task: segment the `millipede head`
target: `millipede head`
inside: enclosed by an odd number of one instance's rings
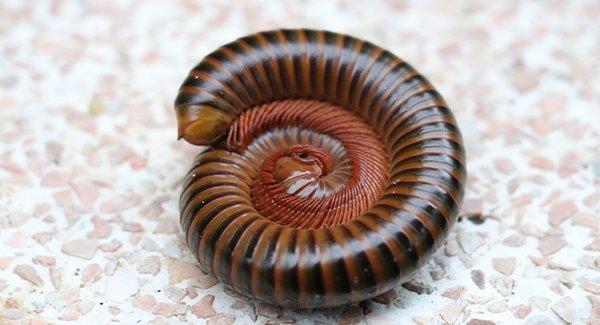
[[[178,139],[182,138],[189,143],[196,145],[210,145],[223,136],[227,134],[232,118],[227,114],[209,106],[191,105],[186,105],[177,109],[178,133]]]

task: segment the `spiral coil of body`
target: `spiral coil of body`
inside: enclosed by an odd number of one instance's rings
[[[190,73],[181,87],[175,104],[179,125],[179,136],[194,144],[211,146],[198,156],[194,166],[185,178],[180,202],[182,227],[189,246],[197,257],[201,268],[242,294],[275,304],[303,308],[336,306],[371,298],[406,280],[437,249],[456,220],[463,197],[466,168],[461,136],[451,112],[432,85],[412,67],[389,52],[362,40],[331,32],[308,30],[277,30],[250,35],[223,46],[203,59]]]

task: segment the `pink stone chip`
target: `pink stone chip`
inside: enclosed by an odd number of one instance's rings
[[[599,322],[600,320],[600,296],[596,296],[591,295],[587,296],[587,297],[589,301],[592,306],[589,321],[590,324],[595,324]]]
[[[75,239],[63,243],[62,248],[62,252],[68,255],[74,256],[89,260],[93,258],[98,248],[98,244],[96,240],[84,239]]]
[[[137,267],[137,271],[141,274],[150,274],[155,276],[156,275],[160,272],[161,266],[161,262],[159,257],[157,256],[149,256],[151,257],[147,257],[139,263]]]
[[[494,160],[494,167],[499,171],[504,174],[508,174],[512,173],[515,169],[515,167],[513,163],[509,159],[503,158],[498,158]]]
[[[516,319],[524,319],[532,311],[532,307],[528,305],[524,305],[523,304],[514,308],[513,313]]]
[[[544,157],[538,156],[533,156],[529,161],[530,166],[531,166],[535,168],[547,171],[553,170],[554,168],[552,161]]]
[[[96,263],[94,263],[87,266],[83,269],[82,276],[82,280],[84,284],[90,284],[95,282],[101,279],[103,275],[103,269]]]
[[[97,185],[93,182],[89,181],[74,181],[72,185],[76,193],[78,198],[84,206],[92,206],[100,195]]]
[[[580,213],[577,213],[572,216],[572,220],[573,224],[579,225],[582,226],[587,227],[595,231],[596,231],[600,230],[600,217],[594,215],[590,213],[578,212]]]
[[[64,207],[73,206],[75,203],[72,191],[70,188],[66,188],[68,189],[59,190],[53,193],[52,195],[58,204],[62,207]]]
[[[108,214],[111,213],[116,213],[124,211],[130,209],[139,205],[142,201],[142,196],[135,194],[127,196],[118,196],[114,198],[108,200],[103,203],[100,207],[100,212]]]
[[[572,298],[567,296],[560,299],[553,304],[551,308],[561,319],[570,324],[575,321],[575,311],[574,302]]]
[[[59,318],[60,320],[67,321],[74,321],[79,319],[80,315],[80,313],[76,307],[77,306],[71,305],[73,306],[68,306],[62,313]]]
[[[207,319],[206,321],[206,325],[230,325],[234,324],[235,320],[235,316],[228,314],[219,314],[214,316]]]
[[[170,234],[177,233],[179,230],[179,224],[174,220],[170,218],[165,218],[161,220],[160,220],[155,229],[154,228],[154,233],[157,234]]]
[[[153,307],[152,312],[157,315],[161,315],[168,318],[179,315],[184,315],[188,309],[188,305],[184,304],[176,304],[160,302]]]
[[[23,279],[39,287],[43,286],[43,281],[37,272],[32,266],[25,264],[19,264],[14,268],[13,272]]]
[[[69,183],[70,177],[71,177],[69,173],[63,171],[59,171],[55,170],[48,173],[42,178],[41,185],[45,187],[58,187],[65,186]]]
[[[156,303],[156,299],[153,296],[149,295],[137,295],[133,297],[132,301],[132,305],[136,308],[147,311],[151,312]]]
[[[94,224],[94,229],[87,233],[87,237],[91,238],[102,239],[109,237],[112,231],[112,228],[110,224],[101,218],[97,216],[93,216],[91,219],[93,226]]]
[[[107,252],[114,252],[118,250],[122,245],[123,244],[115,239],[113,239],[113,240],[107,243],[103,244],[102,243],[99,247],[102,251]]]
[[[0,270],[3,270],[7,268],[10,264],[13,259],[13,257],[7,256],[3,257],[0,257]]]
[[[514,257],[505,257],[503,258],[493,258],[492,261],[492,265],[495,270],[505,275],[511,275],[514,271],[516,264],[516,258]]]
[[[31,237],[39,243],[42,244],[48,243],[52,238],[52,233],[48,232],[37,232],[39,233],[34,233]]]
[[[206,276],[206,275],[202,273],[198,267],[192,264],[184,262],[175,262],[169,266],[168,270],[169,278],[169,283],[174,284],[178,283],[184,280],[188,280],[193,278],[196,279],[200,279]]]
[[[550,209],[549,216],[549,221],[552,226],[557,226],[561,224],[565,220],[573,216],[578,211],[577,207],[573,202],[569,201],[558,201],[553,203]]]
[[[466,306],[464,303],[452,302],[447,304],[440,310],[440,315],[443,320],[448,324],[454,324],[462,314]]]
[[[562,236],[547,236],[538,240],[538,248],[544,256],[550,255],[558,251],[566,245],[567,243]]]
[[[457,301],[465,291],[466,289],[464,286],[460,285],[458,286],[452,287],[446,290],[442,293],[442,296]]]
[[[583,289],[591,293],[598,295],[600,295],[600,283],[598,283],[587,281],[585,281],[580,284],[580,285]]]
[[[461,211],[461,213],[466,214],[478,214],[482,213],[483,209],[483,200],[481,199],[465,199],[462,206]]]
[[[339,323],[342,324],[360,324],[364,322],[364,316],[361,309],[357,306],[351,306],[346,308],[344,312],[340,315]]]
[[[198,302],[191,307],[191,312],[199,318],[206,319],[215,316],[216,312],[212,305],[214,301],[214,295],[207,295],[199,300]]]
[[[33,258],[33,262],[36,264],[42,265],[47,267],[55,265],[56,261],[55,257],[51,256],[49,256],[37,255],[37,256]]]

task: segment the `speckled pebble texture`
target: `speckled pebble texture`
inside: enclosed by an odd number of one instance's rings
[[[210,2],[174,1],[4,1],[0,2],[0,323],[37,324],[64,322],[147,324],[186,323],[235,324],[290,322],[304,323],[433,324],[548,324],[600,322],[600,23],[600,1],[372,1],[367,5],[352,1]],[[189,69],[211,50],[242,35],[283,26],[323,28],[364,38],[391,50],[425,74],[445,97],[461,126],[467,149],[469,177],[462,217],[443,248],[410,282],[361,305],[318,311],[285,310],[240,297],[198,269],[178,227],[178,202],[181,180],[199,149],[176,140],[176,123],[172,104],[178,88]]]

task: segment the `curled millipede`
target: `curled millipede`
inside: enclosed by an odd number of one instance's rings
[[[278,305],[302,308],[338,306],[374,297],[407,280],[443,242],[456,220],[463,197],[466,167],[461,135],[451,112],[442,98],[429,82],[407,63],[373,44],[348,36],[330,32],[298,29],[262,32],[242,38],[223,46],[207,56],[191,71],[181,87],[175,103],[180,137],[193,144],[207,146],[185,178],[180,202],[182,227],[189,246],[198,259],[200,268],[244,295]]]

